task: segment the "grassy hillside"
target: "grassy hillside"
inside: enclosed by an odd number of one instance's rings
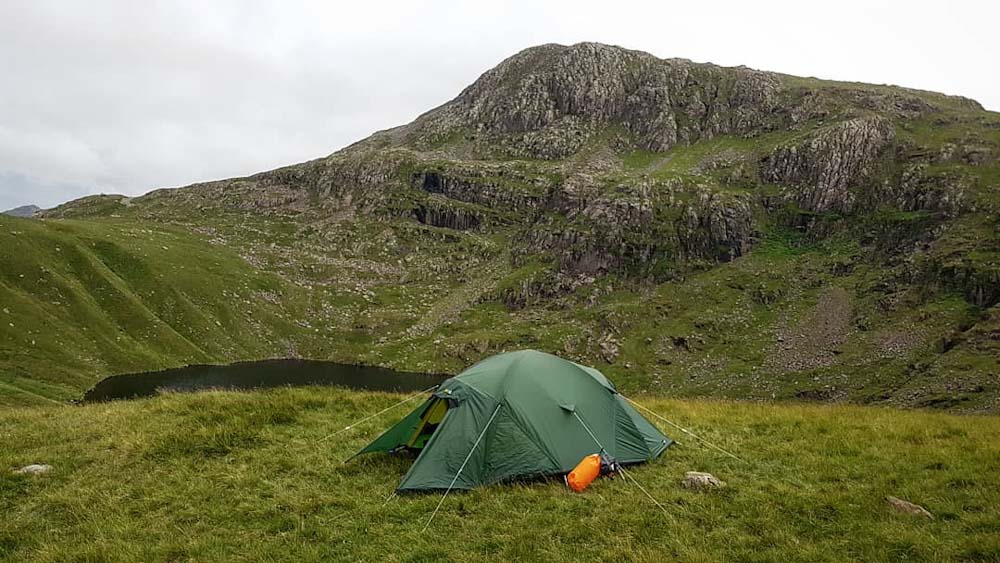
[[[481,560],[794,561],[995,561],[1000,558],[1000,464],[1000,419],[846,406],[806,406],[644,399],[642,403],[745,458],[745,464],[705,449],[666,426],[662,429],[682,442],[652,464],[634,468],[630,473],[667,508],[664,515],[636,488],[621,480],[598,479],[584,494],[573,494],[559,481],[497,485],[449,496],[427,534],[421,531],[440,496],[412,495],[385,501],[407,467],[405,460],[377,455],[340,463],[403,413],[403,409],[324,442],[329,433],[400,399],[389,394],[365,394],[325,388],[242,393],[217,392],[77,407],[54,405],[0,410],[0,559],[40,561],[324,560],[457,561]],[[724,491],[694,492],[679,486],[686,470],[710,471],[730,484]],[[933,521],[893,512],[882,499],[889,494],[922,504],[935,514]],[[14,475],[8,470],[30,463],[52,464],[52,473],[33,476]]]
[[[306,293],[273,274],[258,271],[233,252],[189,232],[167,226],[114,222],[53,222],[0,218],[0,244],[4,249],[4,264],[0,272],[0,367],[0,403],[75,398],[101,375],[191,363],[215,361],[229,357],[269,357],[283,354],[290,344],[285,337],[309,302]]]
[[[100,378],[117,373],[149,370],[195,363],[216,363],[278,357],[303,357],[379,363],[422,369],[459,369],[464,361],[412,364],[404,353],[382,354],[373,351],[381,344],[407,342],[407,351],[430,342],[430,335],[443,321],[434,316],[467,307],[481,296],[493,280],[467,277],[467,269],[483,264],[486,278],[503,275],[495,271],[497,259],[507,255],[489,238],[473,234],[459,238],[437,229],[411,225],[345,224],[322,233],[324,241],[303,233],[314,230],[310,224],[283,217],[256,217],[239,212],[214,214],[198,224],[141,220],[126,216],[84,220],[30,220],[0,217],[0,244],[4,247],[0,280],[0,404],[25,404],[77,398]]]
[[[185,365],[292,356],[376,364],[410,370],[456,372],[485,355],[526,347],[542,349],[600,367],[626,390],[650,390],[673,395],[843,400],[995,411],[1000,391],[981,374],[1000,371],[1000,358],[991,331],[1000,321],[968,303],[959,292],[905,286],[885,292],[892,269],[866,261],[866,251],[848,236],[816,241],[779,226],[765,234],[752,253],[715,267],[691,271],[686,277],[652,285],[612,275],[545,299],[512,306],[503,302],[548,276],[550,265],[543,261],[512,268],[503,245],[505,235],[448,230],[404,221],[326,223],[310,214],[253,216],[243,213],[153,221],[123,212],[118,217],[35,221],[0,217],[0,243],[8,250],[0,279],[0,403],[18,404],[75,398],[99,379],[112,374]]]

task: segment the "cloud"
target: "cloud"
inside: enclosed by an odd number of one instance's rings
[[[263,2],[220,0],[211,2],[39,1],[4,4],[0,21],[0,148],[0,209],[28,203],[49,205],[89,192],[138,194],[155,188],[246,174],[322,156],[378,130],[401,124],[451,98],[484,71],[524,47],[547,42],[605,41],[659,55],[840,79],[893,83],[967,95],[1000,109],[1000,85],[992,67],[1000,54],[990,28],[999,11],[992,3],[959,3],[950,8],[918,1],[901,11],[894,2],[844,1],[834,11],[799,2],[687,4],[621,1],[487,2]]]
[[[22,202],[29,201],[44,208],[53,206],[63,201],[101,192],[92,186],[75,185],[66,183],[51,182],[10,172],[0,172],[0,202]],[[0,203],[0,211],[2,211],[23,205],[28,205],[28,203]]]

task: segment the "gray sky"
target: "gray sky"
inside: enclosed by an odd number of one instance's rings
[[[247,174],[324,155],[378,130],[407,122],[420,113],[450,99],[487,69],[524,47],[551,42],[601,41],[672,57],[825,78],[895,84],[968,96],[1000,111],[1000,46],[995,27],[1000,18],[1000,1],[985,1],[712,1],[694,2],[606,0],[531,1],[351,2],[156,1],[0,1],[0,209],[31,203],[48,206],[90,193],[144,193],[150,189]]]

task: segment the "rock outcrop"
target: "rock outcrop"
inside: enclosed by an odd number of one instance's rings
[[[36,212],[41,211],[41,208],[35,205],[26,205],[0,212],[1,214],[19,217],[32,217]]]
[[[519,213],[528,213],[539,208],[547,192],[553,183],[545,177],[520,175],[513,169],[496,166],[477,166],[459,165],[442,170],[428,169],[414,173],[412,179],[414,187],[427,193],[440,194],[453,200],[496,208]]]
[[[430,198],[425,202],[416,204],[413,210],[413,217],[421,223],[433,226],[459,230],[466,230],[478,228],[484,221],[484,216],[472,208],[455,205],[440,198]]]
[[[725,262],[745,254],[751,247],[755,231],[752,203],[746,198],[734,197],[719,193],[703,192],[698,195],[696,202],[684,208],[683,217],[678,224],[678,234],[682,250],[689,256]]]
[[[631,135],[635,147],[661,152],[679,143],[688,143],[725,134],[742,134],[766,128],[779,104],[780,81],[776,75],[744,68],[724,68],[677,59],[659,59],[646,53],[595,43],[583,43],[570,46],[546,45],[522,51],[486,73],[451,102],[422,116],[403,133],[403,138],[419,144],[424,138],[436,140],[466,130],[479,141],[517,156],[555,160],[575,153],[595,134],[608,125],[620,126]]]
[[[881,200],[873,203],[895,207],[905,211],[929,211],[940,212],[952,215],[959,213],[967,206],[967,194],[970,188],[968,179],[958,175],[945,173],[934,174],[929,171],[930,165],[924,161],[906,165],[898,176],[884,182],[879,188],[878,193]]]
[[[854,119],[826,127],[802,142],[779,147],[760,161],[760,178],[766,182],[794,186],[789,195],[802,209],[818,213],[830,211],[849,213],[855,210],[860,198],[858,189],[862,183],[870,179],[878,160],[895,136],[890,121],[877,116]]]

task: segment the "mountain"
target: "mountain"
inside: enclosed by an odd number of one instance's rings
[[[1000,118],[967,98],[895,87],[828,81],[669,59],[602,44],[532,47],[504,61],[445,104],[398,128],[382,131],[324,158],[245,177],[152,192],[141,197],[91,196],[42,212],[43,222],[3,222],[3,301],[28,329],[16,332],[0,322],[0,386],[13,401],[72,396],[104,374],[201,362],[295,355],[449,372],[501,350],[532,346],[598,366],[628,390],[759,399],[792,398],[989,411],[1000,411]]]
[[[41,210],[41,208],[35,205],[26,205],[0,212],[0,214],[18,217],[31,217],[37,212]]]

